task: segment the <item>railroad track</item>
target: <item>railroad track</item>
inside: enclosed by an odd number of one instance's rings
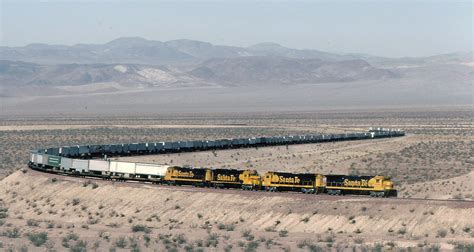
[[[374,197],[384,197],[396,195],[396,191],[393,187],[393,183],[388,179],[378,175],[369,176],[330,175],[303,173],[269,172],[261,176],[254,170],[219,169],[180,167],[164,165],[115,161],[110,161],[106,157],[114,156],[158,154],[212,150],[247,148],[284,145],[379,139],[385,138],[400,137],[405,135],[404,131],[379,128],[374,129],[370,128],[368,132],[333,134],[304,135],[211,140],[202,140],[167,142],[156,142],[121,144],[89,145],[56,147],[31,151],[30,156],[29,167],[42,172],[78,177],[103,179],[117,181],[123,181],[177,185],[189,184],[202,187],[228,188],[235,187],[250,191],[261,190],[273,192],[280,191],[297,191],[305,194],[326,193],[332,195],[355,194],[368,194]]]
[[[58,173],[32,169],[33,176],[45,176],[52,179],[53,178],[60,180],[78,183],[85,183],[88,181],[92,181],[106,185],[123,186],[141,188],[154,188],[162,190],[178,191],[188,193],[215,193],[229,195],[236,195],[246,197],[279,197],[296,199],[310,201],[352,201],[361,203],[368,202],[378,202],[382,204],[390,204],[394,205],[401,204],[415,204],[421,202],[427,205],[444,205],[449,204],[453,207],[460,208],[474,208],[474,201],[458,199],[440,199],[418,198],[371,198],[361,195],[338,195],[338,196],[323,194],[304,194],[296,192],[279,192],[249,191],[232,188],[224,189],[219,189],[203,187],[195,187],[187,185],[179,186],[172,186],[160,184],[156,184],[144,181],[117,181],[104,179],[100,177],[88,176],[77,176],[65,173]]]

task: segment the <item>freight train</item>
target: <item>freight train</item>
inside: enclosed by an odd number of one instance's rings
[[[254,170],[195,168],[131,162],[111,161],[106,158],[113,156],[195,151],[221,149],[281,145],[349,140],[356,140],[404,136],[404,132],[400,130],[392,130],[377,128],[370,128],[368,132],[343,134],[265,137],[195,141],[157,142],[122,144],[94,145],[71,146],[42,149],[30,152],[29,167],[39,170],[48,172],[78,176],[84,176],[118,180],[131,180],[174,185],[187,185],[222,188],[240,188],[244,190],[287,191],[296,191],[304,193],[326,193],[331,195],[354,194],[367,194],[374,197],[393,196],[397,194],[390,179],[380,176],[360,176],[330,175],[303,173],[269,172],[261,176]]]

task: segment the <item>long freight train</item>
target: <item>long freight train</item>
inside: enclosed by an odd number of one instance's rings
[[[298,174],[272,171],[261,176],[254,170],[195,168],[171,166],[166,165],[113,161],[106,160],[111,156],[148,154],[207,150],[278,145],[325,142],[330,141],[355,140],[403,136],[404,132],[399,130],[375,129],[370,128],[369,132],[359,133],[321,135],[311,135],[272,137],[265,137],[234,139],[226,139],[210,141],[187,141],[122,144],[71,146],[55,148],[41,149],[30,153],[29,166],[34,169],[50,172],[70,175],[98,177],[106,179],[143,181],[155,183],[164,183],[172,185],[188,185],[225,188],[241,188],[245,190],[288,191],[297,191],[305,193],[327,193],[333,195],[350,194],[366,194],[376,197],[397,195],[391,180],[381,176],[358,176],[330,175],[303,173]]]

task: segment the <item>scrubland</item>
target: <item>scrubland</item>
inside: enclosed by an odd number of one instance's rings
[[[375,249],[380,250],[409,248],[424,249],[472,249],[474,241],[473,165],[472,150],[472,113],[467,110],[423,111],[406,110],[402,111],[323,112],[225,115],[186,115],[143,118],[120,118],[20,119],[2,120],[0,127],[1,152],[0,183],[0,245],[3,249],[34,250],[116,250],[223,251],[314,251],[332,249]],[[186,139],[210,139],[265,135],[280,135],[360,131],[370,126],[401,128],[407,132],[407,137],[377,140],[297,145],[128,157],[118,158],[123,160],[209,167],[253,168],[262,173],[268,170],[308,172],[363,174],[379,174],[391,177],[399,190],[399,199],[352,198],[278,193],[243,193],[237,190],[216,190],[187,187],[171,187],[140,184],[127,184],[48,175],[25,169],[29,150],[42,147],[82,144],[179,140]]]

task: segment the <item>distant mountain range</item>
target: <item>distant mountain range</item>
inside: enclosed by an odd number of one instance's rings
[[[365,60],[376,66],[383,63],[392,62],[410,62],[414,64],[427,64],[442,61],[472,61],[473,52],[446,54],[429,57],[413,58],[388,58],[357,54],[339,54],[324,52],[316,50],[301,50],[288,48],[275,43],[262,43],[247,47],[216,45],[206,42],[184,39],[162,42],[136,37],[125,37],[116,39],[105,44],[78,44],[70,46],[62,45],[32,44],[22,47],[0,47],[0,59],[6,60],[32,62],[43,64],[65,64],[70,63],[85,64],[108,63],[149,64],[180,64],[195,63],[214,58],[237,58],[251,56],[263,56],[282,57],[298,59],[318,59],[324,61],[336,61],[360,59]]]
[[[262,43],[248,47],[226,46],[191,40],[173,40],[164,42],[148,40],[141,38],[119,38],[103,45],[92,44],[79,44],[71,46],[59,45],[31,44],[24,47],[0,47],[0,95],[7,96],[28,95],[28,90],[35,95],[47,95],[101,92],[153,88],[178,88],[185,87],[279,85],[310,84],[372,80],[383,80],[401,78],[408,75],[414,77],[419,73],[428,73],[430,68],[442,64],[466,65],[462,71],[464,78],[470,78],[473,53],[457,53],[418,58],[389,58],[352,54],[338,54],[312,50],[302,50],[287,48],[275,43]]]
[[[68,63],[88,64],[97,63],[121,63],[144,64],[180,64],[193,63],[212,58],[235,58],[249,56],[276,56],[303,59],[308,58],[317,58],[323,60],[341,60],[354,59],[357,57],[327,53],[314,50],[299,50],[287,48],[274,43],[263,43],[248,47],[241,47],[214,45],[210,43],[185,39],[163,42],[134,37],[132,38],[120,38],[104,44],[79,44],[70,46],[58,45],[36,44],[31,44],[24,47],[0,47],[0,51],[1,59],[51,64]]]

